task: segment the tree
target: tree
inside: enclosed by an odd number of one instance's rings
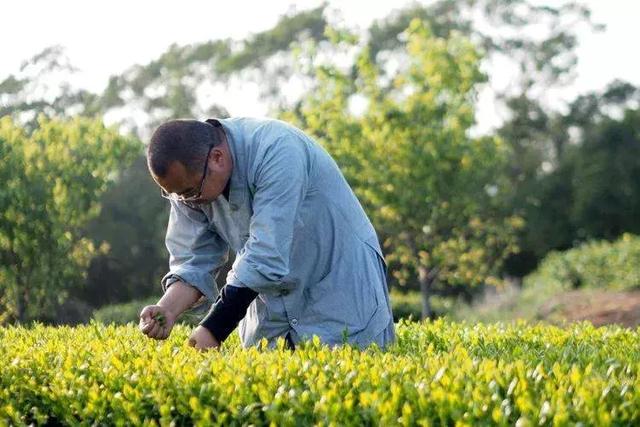
[[[127,164],[140,151],[141,145],[131,139],[122,137],[115,130],[105,128],[101,122],[79,118],[69,121],[57,121],[40,117],[33,132],[29,133],[15,124],[11,118],[0,118],[0,150],[3,160],[0,164],[0,174],[3,184],[0,194],[0,314],[0,323],[41,319],[57,305],[64,301],[70,288],[81,283],[85,276],[88,263],[95,254],[106,251],[108,247],[95,247],[84,235],[84,229],[88,221],[100,212],[99,199],[115,178],[120,167]]]
[[[317,66],[319,83],[313,92],[305,94],[298,116],[286,115],[316,137],[334,156],[382,236],[389,262],[395,266],[394,276],[405,285],[417,276],[423,296],[423,316],[431,316],[429,298],[436,279],[448,284],[482,285],[499,283],[496,275],[505,256],[514,250],[514,229],[521,225],[519,219],[505,214],[501,201],[505,181],[500,173],[506,159],[505,147],[495,138],[470,139],[468,132],[474,121],[474,98],[476,85],[485,80],[478,67],[479,54],[470,42],[459,34],[446,39],[433,36],[420,20],[414,20],[407,31],[408,39],[404,48],[410,62],[387,81],[372,61],[366,47],[357,56],[356,81],[332,63]],[[355,113],[348,107],[355,97],[367,106],[363,113]],[[351,40],[336,31],[336,45]]]
[[[144,299],[159,292],[159,279],[166,272],[168,255],[164,246],[164,241],[169,211],[167,201],[161,197],[159,189],[148,172],[145,155],[141,155],[135,159],[129,167],[121,170],[120,179],[105,192],[101,198],[102,208],[100,214],[89,222],[86,228],[86,235],[98,246],[104,243],[108,244],[110,249],[108,253],[98,255],[90,262],[86,283],[77,290],[72,290],[73,295],[95,307],[107,304],[126,302],[132,299]]]
[[[514,152],[520,153],[510,162],[509,171],[514,188],[511,204],[526,221],[526,225],[521,231],[519,242],[522,251],[508,260],[508,269],[514,273],[523,275],[534,269],[538,262],[551,250],[565,250],[588,239],[614,239],[625,233],[640,233],[636,216],[640,209],[640,195],[637,183],[640,176],[640,154],[638,110],[640,90],[625,82],[615,81],[602,91],[581,95],[569,105],[568,113],[544,112],[536,108],[536,104],[523,99],[519,101],[518,114],[500,130],[500,134],[513,142]]]
[[[58,46],[49,47],[25,63],[19,73],[0,81],[0,116],[11,115],[28,130],[36,129],[38,113],[61,118],[79,114],[94,117],[105,114],[112,120],[118,120],[122,130],[135,134],[144,140],[154,126],[167,119],[183,117],[228,116],[226,111],[202,89],[252,80],[260,86],[263,101],[282,110],[295,110],[298,99],[284,96],[289,82],[316,87],[315,74],[302,73],[293,52],[307,43],[314,43],[327,48],[323,53],[329,57],[339,54],[327,40],[324,28],[336,15],[324,4],[314,9],[288,12],[273,28],[253,35],[242,41],[216,40],[190,45],[174,45],[150,63],[133,65],[121,75],[111,76],[104,92],[96,94],[70,86],[75,70]],[[485,50],[484,61],[489,62],[496,58],[508,58],[521,71],[510,93],[503,93],[508,110],[514,112],[518,131],[511,135],[503,131],[502,136],[511,149],[512,171],[536,171],[549,157],[547,147],[561,139],[548,137],[546,125],[552,121],[523,120],[521,114],[546,111],[533,100],[542,89],[568,81],[575,62],[576,27],[589,23],[589,10],[575,3],[557,7],[537,6],[525,0],[439,0],[425,5],[416,4],[393,13],[372,25],[366,32],[369,59],[374,64],[382,80],[390,80],[396,63],[404,64],[406,53],[404,31],[415,16],[426,21],[435,37],[447,39],[456,32],[466,36]],[[165,224],[166,210],[148,208],[157,205],[155,190],[145,173],[131,169],[123,173],[127,181],[104,194],[105,212],[87,228],[87,236],[97,245],[106,241],[113,250],[93,259],[89,277],[90,288],[104,290],[104,276],[114,277],[113,286],[124,286],[100,300],[127,299],[151,289],[147,279],[165,266],[159,263],[164,247],[157,231],[149,224]],[[534,179],[516,187],[523,196],[531,194],[528,186],[536,190],[540,183]],[[358,71],[354,68],[344,72],[347,87],[353,86]],[[529,36],[529,26],[536,26],[535,38]],[[145,242],[143,251],[135,252],[139,242]],[[137,233],[118,233],[126,229],[135,229]],[[86,295],[85,288],[78,288],[78,295]],[[34,98],[35,93],[45,93],[42,99]],[[124,214],[126,207],[138,206]],[[140,193],[132,192],[128,188],[138,188]]]

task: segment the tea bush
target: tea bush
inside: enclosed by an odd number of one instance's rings
[[[6,327],[0,331],[0,424],[155,425],[476,425],[636,425],[640,424],[639,331],[615,327],[595,328],[586,322],[564,328],[526,323],[475,325],[439,320],[431,323],[401,322],[397,328],[397,343],[383,351],[374,346],[362,351],[348,346],[329,348],[315,339],[300,345],[291,353],[280,339],[274,348],[265,344],[242,350],[234,333],[220,351],[201,352],[186,345],[191,328],[179,323],[167,341],[154,341],[142,335],[134,325],[104,325],[96,322],[78,327]]]

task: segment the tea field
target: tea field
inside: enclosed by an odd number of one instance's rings
[[[404,425],[514,425],[518,426],[611,425],[640,425],[640,340],[638,331],[614,326],[595,328],[589,322],[560,326],[523,323],[471,324],[440,321],[420,323],[401,322],[397,327],[397,343],[385,351],[372,347],[363,351],[346,346],[328,349],[316,340],[301,345],[292,353],[281,340],[276,348],[258,347],[242,350],[235,333],[220,351],[201,352],[185,345],[191,328],[179,323],[168,340],[159,342],[143,336],[133,324],[122,326],[94,323],[78,327],[50,327],[39,325],[0,328],[0,425],[236,425]]]

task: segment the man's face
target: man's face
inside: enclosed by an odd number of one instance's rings
[[[210,203],[218,197],[224,190],[231,175],[232,167],[232,159],[227,142],[225,137],[224,142],[213,148],[209,151],[206,167],[206,173],[195,171],[189,171],[181,162],[177,161],[170,163],[167,173],[165,177],[152,176],[158,185],[168,193],[184,197],[198,194],[202,188],[199,198],[193,200],[189,199],[189,203],[200,204]]]

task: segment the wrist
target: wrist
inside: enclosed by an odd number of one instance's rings
[[[165,293],[158,302],[157,305],[166,309],[175,320],[180,314],[181,314],[200,300],[203,295],[199,290],[181,281],[176,281],[168,287]]]
[[[160,306],[160,307],[164,308],[165,311],[167,316],[171,321],[175,321],[177,318],[181,313],[175,311],[174,307],[169,304],[168,302],[163,302],[161,299],[156,305]]]

